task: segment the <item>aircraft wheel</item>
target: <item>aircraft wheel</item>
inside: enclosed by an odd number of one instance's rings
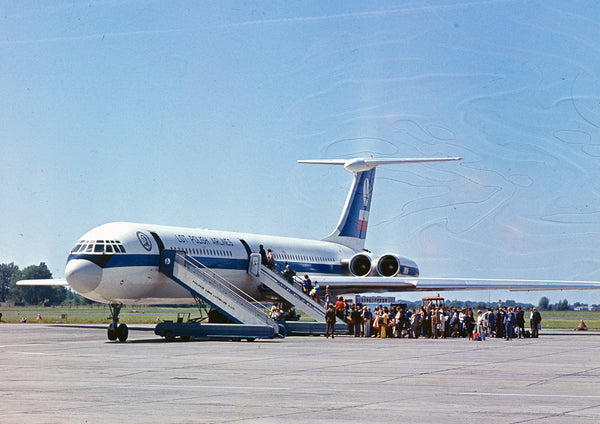
[[[128,327],[124,324],[120,324],[117,328],[117,339],[118,337],[119,341],[124,342],[127,340],[128,336]]]
[[[172,331],[166,331],[164,334],[165,340],[168,342],[173,342],[175,339],[175,337]]]
[[[107,331],[107,336],[110,341],[114,341],[117,340],[118,335],[117,332],[117,328],[112,324],[110,324]]]

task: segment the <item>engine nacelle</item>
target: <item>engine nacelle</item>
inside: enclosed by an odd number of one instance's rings
[[[349,265],[349,270],[352,275],[360,277],[368,276],[372,272],[374,260],[373,256],[369,253],[365,252],[355,254],[350,260]]]
[[[413,261],[409,259],[401,257],[395,254],[385,254],[378,259],[376,269],[378,274],[385,277],[403,276],[418,277],[419,275],[418,265]]]

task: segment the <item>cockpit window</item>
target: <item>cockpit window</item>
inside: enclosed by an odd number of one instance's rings
[[[102,254],[125,253],[125,249],[119,240],[80,240],[75,246],[70,253],[87,253]]]

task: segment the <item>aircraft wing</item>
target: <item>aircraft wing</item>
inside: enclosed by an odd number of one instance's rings
[[[577,290],[600,289],[600,282],[587,281],[547,280],[527,280],[505,279],[480,279],[458,278],[418,278],[416,289],[421,291],[438,290],[498,290],[496,289],[515,291],[566,290]]]
[[[68,286],[67,279],[32,279],[30,280],[21,280],[16,282],[16,285],[29,286]]]
[[[329,285],[331,290],[338,293],[391,292],[438,291],[463,290],[499,290],[522,291],[572,290],[600,289],[600,282],[594,281],[537,280],[497,279],[462,278],[421,278],[399,277],[339,277],[319,276],[315,275],[313,279],[319,282],[322,288]]]

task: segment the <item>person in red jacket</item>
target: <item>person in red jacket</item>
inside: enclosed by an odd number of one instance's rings
[[[344,318],[345,313],[346,305],[343,299],[344,298],[340,296],[336,302],[335,307],[335,312],[336,316],[340,318],[341,320],[345,320],[345,316]]]

